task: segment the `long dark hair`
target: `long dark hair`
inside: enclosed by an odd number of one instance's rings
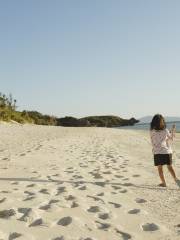
[[[166,129],[166,125],[164,117],[160,114],[155,114],[153,118],[150,125],[150,130],[162,130]]]

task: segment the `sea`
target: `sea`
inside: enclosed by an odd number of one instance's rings
[[[117,128],[124,129],[130,129],[145,130],[149,130],[150,126],[150,123],[138,123],[132,126],[127,126],[119,127]],[[170,130],[173,124],[177,125],[176,126],[176,131],[179,132],[180,132],[180,121],[175,121],[177,122],[167,122],[166,124],[168,129]]]

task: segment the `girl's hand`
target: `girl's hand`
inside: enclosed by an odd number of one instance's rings
[[[172,136],[175,137],[176,127],[176,125],[174,123],[172,126],[172,131],[171,129],[172,133]]]
[[[172,126],[173,131],[174,130],[176,129],[176,125],[174,123]]]

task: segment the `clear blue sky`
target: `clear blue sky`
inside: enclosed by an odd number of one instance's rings
[[[180,0],[174,0],[41,0],[1,0],[0,6],[0,91],[4,93],[11,92],[18,101],[19,109],[37,110],[43,113],[52,114],[61,117],[67,115],[78,117],[92,115],[111,114],[126,117],[139,117],[159,112],[166,115],[179,116],[180,83]]]

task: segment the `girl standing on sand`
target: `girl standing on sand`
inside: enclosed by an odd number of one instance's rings
[[[170,131],[166,128],[166,124],[163,116],[159,114],[156,114],[153,118],[151,122],[150,129],[150,134],[154,157],[154,165],[157,166],[159,175],[161,182],[158,186],[165,187],[166,187],[166,182],[164,176],[163,169],[163,165],[167,165],[167,167],[172,176],[176,183],[178,183],[178,179],[177,178],[174,170],[172,166],[172,154],[173,152],[169,142],[172,141],[175,135],[175,125],[173,125],[171,131]]]

